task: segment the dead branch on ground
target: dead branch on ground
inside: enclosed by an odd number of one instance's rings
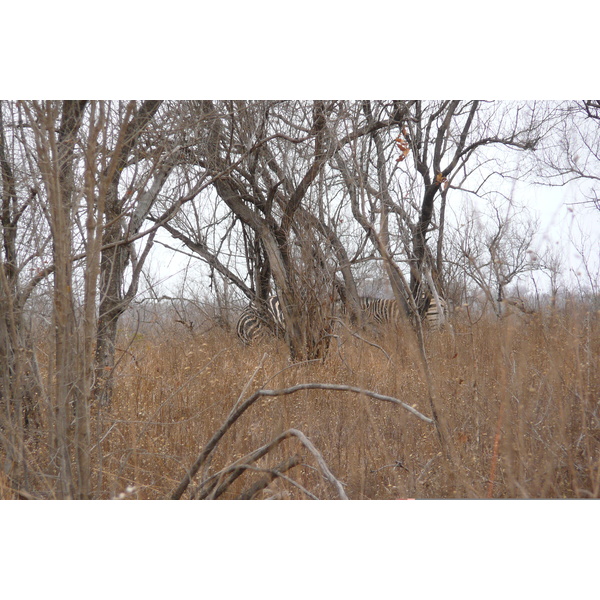
[[[197,473],[213,452],[221,439],[246,410],[250,408],[256,401],[263,397],[276,397],[289,395],[300,391],[313,389],[350,392],[364,395],[374,399],[393,403],[398,405],[428,424],[434,424],[433,419],[427,417],[411,406],[395,398],[352,386],[323,383],[306,383],[276,390],[270,390],[264,389],[258,390],[242,403],[236,403],[226,420],[206,445],[171,496],[171,499],[180,499]],[[284,436],[288,437],[292,435],[296,436],[311,453],[315,456],[324,475],[337,489],[341,498],[347,497],[341,485],[330,472],[319,452],[303,433],[297,430],[291,429],[274,440],[270,444],[278,444]],[[255,452],[268,451],[265,446]]]

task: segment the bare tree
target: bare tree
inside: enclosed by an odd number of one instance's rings
[[[102,117],[103,126],[92,154],[80,157],[83,162],[77,168],[85,172],[89,192],[94,194],[103,211],[99,218],[102,226],[97,339],[95,347],[96,368],[95,379],[96,393],[103,405],[111,404],[118,320],[137,294],[142,269],[152,247],[158,226],[173,217],[182,204],[192,199],[202,188],[202,175],[189,168],[187,151],[194,138],[194,130],[178,105],[157,101],[131,102],[98,102],[92,104],[92,109]],[[158,223],[143,230],[143,226],[153,209]]]
[[[540,257],[540,269],[548,276],[550,283],[550,306],[552,310],[556,309],[558,299],[561,292],[561,288],[564,286],[563,273],[565,260],[561,248],[557,246],[548,246]]]
[[[453,232],[451,243],[456,264],[471,282],[475,284],[484,294],[497,316],[502,316],[507,297],[506,290],[520,275],[542,268],[536,253],[531,250],[534,237],[538,229],[538,221],[532,218],[524,207],[516,207],[514,203],[508,203],[504,206],[492,205],[489,215],[483,215],[467,205],[463,210],[459,225]]]
[[[379,121],[343,131],[349,124],[343,103],[318,101],[313,103],[293,102],[233,102],[217,103],[205,101],[196,105],[199,119],[210,124],[204,142],[197,147],[197,161],[212,176],[214,191],[228,209],[231,228],[239,237],[234,246],[240,248],[241,262],[224,265],[218,255],[225,238],[209,246],[206,235],[191,231],[175,233],[173,224],[169,230],[203,258],[213,268],[232,281],[248,298],[266,301],[273,281],[282,304],[286,325],[286,340],[294,359],[322,357],[327,347],[336,271],[339,267],[350,287],[353,282],[346,250],[331,223],[326,205],[324,179],[330,175],[327,169],[330,160],[346,145],[372,131],[388,127],[393,120]],[[245,268],[251,275],[250,282],[244,281],[244,275],[237,275],[236,270]],[[230,232],[229,225],[220,230]],[[206,211],[198,210],[198,214],[206,215]]]
[[[52,236],[52,247],[54,358],[52,384],[50,391],[50,419],[53,434],[52,441],[56,455],[59,487],[58,492],[60,498],[89,498],[91,486],[91,472],[89,456],[89,406],[91,395],[90,363],[82,350],[82,344],[89,349],[91,341],[83,342],[83,338],[91,332],[78,330],[78,305],[73,274],[74,216],[79,209],[80,196],[75,184],[76,174],[75,169],[78,142],[86,104],[86,101],[34,102],[22,105],[35,141],[37,162],[47,204],[47,215]],[[86,300],[91,301],[91,306],[84,306],[84,313],[87,317],[95,312],[94,295],[86,294]],[[89,279],[94,270],[94,256],[89,256],[87,284],[92,285],[95,293],[95,282]],[[94,223],[94,200],[90,199],[90,223]],[[71,411],[73,411],[75,429],[71,428]]]
[[[590,204],[600,210],[600,196],[598,191],[600,180],[600,100],[586,100],[584,101],[569,101],[558,104],[557,110],[559,115],[552,133],[547,138],[540,152],[536,154],[537,177],[536,181],[539,185],[562,186],[571,182],[577,183],[584,198],[583,204]]]
[[[412,295],[422,316],[433,299],[445,295],[443,246],[446,204],[450,193],[465,192],[483,194],[493,175],[510,176],[513,166],[507,166],[494,149],[532,150],[549,125],[547,105],[447,101],[426,103],[419,101],[354,103],[336,102],[206,102],[189,104],[200,122],[208,124],[194,149],[197,164],[213,177],[216,196],[204,195],[194,207],[165,228],[205,261],[213,271],[231,281],[248,299],[265,302],[272,291],[272,281],[280,295],[287,325],[287,341],[294,356],[318,356],[322,351],[311,347],[325,330],[327,308],[321,306],[324,298],[339,294],[356,310],[358,294],[352,264],[377,257],[386,267],[392,290],[407,308],[409,304],[398,278],[397,265],[407,265]],[[342,233],[341,223],[349,208],[364,234],[351,238]],[[477,181],[473,190],[464,186],[468,179]],[[435,244],[434,252],[427,241],[431,235]],[[333,203],[325,198],[341,194]],[[441,200],[438,214],[435,210],[437,197]],[[397,266],[392,268],[385,255]]]
[[[170,106],[151,130],[148,125],[158,112],[160,102],[126,103],[67,101],[3,103],[0,124],[0,163],[2,171],[2,229],[3,251],[0,263],[0,293],[7,307],[0,325],[0,350],[6,361],[1,375],[4,404],[1,427],[8,435],[1,443],[10,458],[6,472],[18,490],[28,485],[28,467],[24,441],[35,398],[51,427],[54,464],[47,469],[56,468],[59,497],[90,497],[92,489],[90,455],[90,412],[93,398],[110,403],[118,318],[136,295],[142,266],[152,246],[154,232],[202,189],[202,181],[188,167],[185,151],[187,129],[180,125],[184,115]],[[36,364],[34,343],[30,343],[24,315],[27,305],[41,302],[33,294],[47,278],[53,282],[48,313],[53,339],[53,360],[48,373],[49,388],[46,392]],[[158,222],[144,231],[142,226],[152,208],[157,206]],[[141,240],[144,244],[140,254],[135,247]],[[170,194],[160,195],[167,187]]]
[[[502,147],[507,149],[524,150],[533,150],[547,127],[547,110],[535,103],[518,105],[495,103],[447,101],[428,103],[417,101],[412,109],[404,137],[410,149],[409,155],[420,178],[421,195],[419,215],[413,233],[412,250],[411,288],[416,297],[420,282],[419,275],[423,270],[423,264],[429,261],[439,283],[443,285],[442,254],[447,196],[459,180],[463,186],[468,176],[472,177],[486,162],[486,149],[491,149],[488,155],[493,157],[493,149]],[[435,201],[438,196],[441,202],[438,225],[437,252],[431,255],[427,249],[427,238],[432,229]],[[506,167],[501,168],[506,175]]]
[[[0,320],[0,398],[2,402],[0,409],[0,446],[5,450],[4,472],[15,489],[25,490],[31,478],[26,453],[26,438],[36,432],[40,424],[39,405],[45,394],[36,359],[36,350],[31,337],[31,325],[25,313],[25,306],[49,272],[46,267],[52,260],[48,257],[50,233],[45,223],[43,208],[39,202],[39,186],[26,174],[28,158],[21,143],[24,131],[21,125],[23,116],[14,103],[2,102],[0,106],[0,125],[1,209],[0,234],[2,245],[0,256],[0,302],[2,309]],[[41,327],[43,295],[37,301],[40,317],[36,317],[34,326]]]
[[[465,192],[481,196],[492,191],[493,180],[516,176],[516,168],[500,150],[532,150],[549,127],[551,110],[546,105],[448,101],[431,102],[415,101],[392,102],[361,102],[361,114],[354,112],[355,128],[363,117],[368,126],[384,121],[390,114],[395,115],[394,126],[387,129],[376,128],[366,137],[358,139],[343,156],[339,153],[335,159],[344,179],[353,216],[368,235],[371,246],[381,258],[386,255],[410,277],[410,294],[416,301],[418,312],[422,317],[434,298],[446,295],[444,243],[446,205],[450,198],[462,199]],[[387,272],[395,295],[401,289],[393,268]],[[400,298],[406,305],[409,298]],[[377,243],[374,233],[381,239]]]

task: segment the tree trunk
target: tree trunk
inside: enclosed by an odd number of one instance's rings
[[[126,216],[124,209],[124,200],[119,199],[119,185],[121,176],[140,135],[156,113],[161,103],[160,101],[146,101],[137,109],[134,101],[128,104],[125,120],[119,132],[119,139],[112,155],[110,162],[103,175],[104,182],[106,186],[105,227],[102,244],[106,248],[102,252],[100,267],[100,289],[96,360],[96,394],[102,406],[108,406],[112,403],[113,384],[118,322],[120,317],[126,309],[133,294],[123,295],[124,273],[131,254],[131,242],[126,241],[127,236],[136,234],[170,170],[159,171],[157,178],[157,189],[152,192],[150,197],[143,195],[144,209],[143,214],[138,215],[136,209],[131,217],[129,231],[126,225]],[[131,285],[136,287],[135,275]],[[142,199],[141,191],[137,209]]]

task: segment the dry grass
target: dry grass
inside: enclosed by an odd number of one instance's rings
[[[211,460],[200,473],[207,478],[290,428],[300,430],[313,442],[351,499],[440,498],[583,498],[600,496],[600,436],[599,315],[574,311],[569,314],[467,324],[457,321],[452,333],[428,334],[426,342],[439,401],[440,418],[445,420],[454,451],[454,464],[444,456],[434,428],[396,405],[349,393],[315,390],[258,400],[221,440]],[[174,324],[155,333],[138,334],[121,358],[112,410],[96,416],[93,430],[96,497],[168,498],[209,439],[221,425],[236,402],[260,388],[282,388],[305,382],[322,382],[351,385],[393,396],[430,416],[426,385],[411,331],[394,332],[376,341],[385,351],[344,333],[333,345],[326,363],[291,365],[283,342],[275,340],[245,349],[232,334],[215,329],[201,336]],[[335,488],[322,477],[314,457],[293,437],[253,465],[259,469],[271,468],[298,453],[301,462],[286,474],[319,498],[337,498]],[[290,482],[277,478],[257,497],[306,498],[306,494]],[[260,471],[247,471],[228,488],[221,498],[235,498],[265,474]],[[43,464],[44,437],[30,451]],[[0,481],[0,496],[10,496]],[[39,483],[50,494],[51,482]]]
[[[481,322],[473,326],[455,324],[455,334],[428,335],[428,351],[440,401],[440,417],[446,420],[456,452],[456,465],[450,465],[442,455],[434,429],[396,406],[348,393],[314,390],[277,398],[263,398],[248,410],[223,439],[209,468],[214,473],[290,428],[300,429],[318,448],[333,472],[344,483],[348,497],[363,499],[466,497],[569,497],[600,496],[600,444],[597,316],[581,313],[550,319]],[[103,444],[105,489],[112,495],[134,485],[137,497],[163,497],[169,494],[237,400],[260,388],[282,388],[302,382],[323,382],[353,385],[398,398],[429,415],[425,384],[410,331],[377,340],[391,358],[378,349],[348,335],[334,345],[326,364],[289,365],[285,346],[276,340],[250,349],[242,347],[233,336],[217,332],[200,338],[175,330],[169,335],[138,337],[122,370],[114,406],[115,429]],[[333,488],[320,477],[312,457],[303,451],[303,464],[289,473],[299,483],[320,497],[336,497]],[[256,465],[270,468],[302,449],[295,440],[288,440],[279,450]],[[265,495],[294,498],[304,495],[288,483],[274,481]],[[224,497],[234,497],[260,475],[247,472]]]

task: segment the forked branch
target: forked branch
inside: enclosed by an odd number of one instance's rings
[[[313,389],[350,392],[364,395],[374,399],[393,403],[398,405],[428,424],[434,424],[433,420],[427,417],[411,406],[395,398],[352,386],[323,383],[305,383],[286,388],[275,390],[258,390],[242,403],[235,406],[223,424],[206,445],[194,463],[187,472],[178,486],[171,496],[171,499],[180,499],[190,484],[193,478],[212,453],[221,439],[246,410],[262,397],[275,397],[289,395],[301,391]],[[315,447],[301,432],[291,429],[284,434],[295,435],[316,458],[325,476],[329,479],[327,466]],[[344,492],[340,485],[335,484],[341,497]]]
[[[275,478],[280,478],[291,483],[299,488],[311,499],[317,499],[313,494],[283,474],[302,462],[300,455],[296,454],[282,462],[272,469],[259,469],[245,465],[246,468],[266,472],[267,474],[239,495],[237,499],[245,500],[249,500],[255,497],[258,493],[266,488]]]

